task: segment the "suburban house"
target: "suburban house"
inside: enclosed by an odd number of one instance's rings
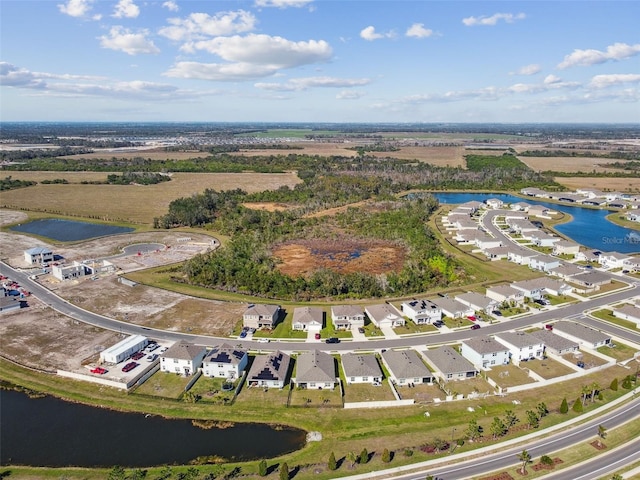
[[[207,351],[204,346],[200,346],[180,340],[167,349],[160,357],[160,370],[164,372],[180,374],[186,376],[193,375],[201,366]]]
[[[278,388],[282,389],[285,385],[289,374],[289,369],[291,362],[290,356],[280,351],[276,351],[266,355],[256,355],[247,376],[247,382],[250,387]]]
[[[619,318],[633,322],[635,322],[637,327],[640,328],[640,309],[637,305],[627,304],[623,305],[623,306],[612,309],[613,316]]]
[[[498,306],[504,302],[511,304],[522,304],[524,301],[524,292],[513,287],[508,285],[498,285],[486,289],[486,296],[498,302]]]
[[[588,250],[584,251],[580,251],[575,255],[575,259],[578,261],[594,262],[598,262],[599,255],[599,251],[593,250]]]
[[[584,269],[579,266],[569,263],[564,263],[559,266],[549,271],[550,274],[561,278],[567,280],[569,277],[583,273],[584,273]]]
[[[599,331],[576,322],[562,320],[554,324],[554,332],[576,342],[581,346],[593,349],[603,346],[611,344],[611,337]]]
[[[461,352],[462,356],[471,362],[477,369],[487,369],[497,365],[507,365],[510,360],[510,352],[508,348],[493,338],[488,336],[481,336],[462,341]]]
[[[432,298],[431,301],[433,303],[441,309],[443,315],[452,318],[460,318],[472,315],[474,314],[474,310],[470,307],[454,299],[443,297]]]
[[[314,350],[305,352],[299,355],[296,361],[296,377],[291,379],[295,385],[301,388],[322,390],[327,389],[333,390],[338,381],[334,356],[321,351]]]
[[[79,262],[75,261],[70,265],[52,265],[51,272],[54,277],[61,281],[79,278],[87,274],[87,271],[84,265]]]
[[[521,190],[521,194],[525,195],[526,196],[530,196],[540,198],[549,198],[549,194],[547,192],[536,187],[527,187],[522,189]]]
[[[455,299],[459,302],[472,308],[474,312],[481,311],[489,314],[495,310],[500,303],[494,299],[476,292],[468,292],[456,296]]]
[[[590,289],[598,290],[600,286],[605,285],[611,283],[611,277],[602,272],[591,270],[586,272],[571,276],[566,279],[567,281],[576,285]]]
[[[560,264],[560,260],[556,258],[549,255],[539,255],[530,259],[529,263],[529,267],[532,269],[541,271],[548,272],[552,269],[558,267]]]
[[[524,297],[533,300],[537,300],[542,298],[544,293],[544,287],[539,282],[535,282],[532,280],[524,280],[522,281],[514,282],[510,285],[515,289],[523,292]]]
[[[248,328],[259,329],[273,329],[278,322],[282,312],[280,305],[258,304],[249,304],[243,315],[243,326]]]
[[[324,320],[324,310],[319,307],[296,307],[293,312],[292,329],[294,330],[311,331],[318,332],[323,328]]]
[[[491,260],[499,260],[508,258],[509,247],[501,246],[502,247],[497,247],[485,249],[484,248],[483,253]]]
[[[549,208],[539,205],[531,205],[528,210],[528,212],[529,216],[533,216],[541,218],[552,218],[549,216],[553,213]]]
[[[511,357],[515,361],[524,361],[536,359],[542,359],[544,355],[544,343],[538,338],[528,333],[521,331],[514,331],[512,332],[501,332],[495,336],[496,340],[509,349]]]
[[[55,261],[54,260],[54,255],[53,251],[46,247],[34,247],[24,251],[24,257],[26,262],[31,265],[38,264],[43,264]]]
[[[545,329],[541,329],[531,332],[531,335],[540,340],[545,346],[545,352],[556,355],[562,355],[575,352],[579,350],[579,346],[578,343],[569,339],[556,334],[551,331]]]
[[[554,247],[555,243],[561,241],[561,237],[553,236],[545,232],[540,230],[540,231],[536,232],[530,236],[531,240],[536,246],[541,247]]]
[[[539,230],[531,221],[515,218],[505,218],[506,223],[510,228],[511,232],[519,234],[524,236],[525,234],[537,232]]]
[[[457,215],[448,221],[455,230],[462,230],[477,231],[479,226],[478,223],[469,217],[467,216]]]
[[[16,296],[2,295],[4,296],[0,296],[0,313],[4,313],[8,312],[22,308],[24,301],[20,299]]]
[[[234,347],[224,342],[223,344],[215,346],[207,353],[203,361],[203,374],[208,377],[213,377],[231,379],[240,378],[248,365],[248,355],[246,350]]]
[[[631,212],[626,215],[626,219],[630,221],[639,222],[640,222],[640,215],[639,213]]]
[[[524,249],[520,248],[510,249],[507,255],[507,259],[512,262],[521,265],[528,266],[532,258],[536,257],[539,253]]]
[[[520,286],[525,286],[533,291],[537,288],[542,290],[542,294],[548,294],[558,296],[566,295],[572,292],[573,288],[569,285],[560,280],[544,276],[522,282],[518,282]]]
[[[532,206],[528,203],[524,202],[515,202],[510,205],[511,210],[516,211],[520,211],[527,212],[530,206]]]
[[[430,324],[442,318],[442,309],[429,300],[418,300],[414,299],[412,300],[403,302],[401,305],[401,309],[404,315],[406,316],[416,324]]]
[[[579,252],[580,246],[579,244],[571,241],[565,240],[559,240],[553,244],[553,250],[552,255],[575,255]]]
[[[411,384],[433,383],[434,376],[424,363],[416,351],[411,348],[406,350],[387,350],[381,354],[382,360],[390,374],[391,381],[400,386]]]
[[[477,212],[477,211],[485,206],[482,202],[476,201],[469,201],[459,205],[457,208],[458,210],[467,211],[471,214],[473,214]]]
[[[624,262],[631,258],[627,255],[616,252],[604,252],[598,257],[598,261],[604,268],[624,268]]]
[[[623,268],[629,270],[633,272],[639,272],[640,270],[640,258],[638,257],[629,257],[629,259],[624,261],[623,264]]]
[[[383,373],[374,354],[366,354],[346,353],[341,356],[341,362],[347,384],[362,383],[380,384],[383,378]]]
[[[361,307],[354,305],[339,305],[331,307],[331,318],[335,329],[348,329],[362,327],[365,325],[365,314]]]
[[[395,307],[387,303],[382,304],[378,304],[366,306],[365,311],[372,323],[379,328],[403,326],[406,322],[401,313]]]
[[[472,363],[466,359],[450,346],[442,346],[437,348],[424,351],[423,355],[434,369],[436,377],[440,378],[446,381],[455,380],[461,380],[469,378],[475,378],[478,372]]]
[[[499,209],[503,207],[504,203],[503,201],[497,198],[491,198],[489,199],[488,199],[484,202],[487,206],[488,208],[495,209]]]

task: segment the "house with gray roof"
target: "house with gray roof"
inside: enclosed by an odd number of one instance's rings
[[[516,289],[511,286],[507,285],[498,285],[496,286],[488,287],[486,290],[486,296],[493,299],[498,302],[498,306],[504,302],[516,304],[522,304],[524,301],[524,291]]]
[[[321,389],[328,389],[333,390],[338,381],[336,370],[335,358],[329,354],[318,350],[314,350],[301,353],[296,360],[296,376],[291,380],[300,388],[323,390]]]
[[[604,333],[577,322],[563,320],[555,323],[554,326],[554,332],[564,337],[577,342],[580,346],[595,349],[601,346],[610,345],[611,343],[611,337]]]
[[[544,272],[548,272],[552,269],[558,267],[560,264],[560,259],[556,258],[549,255],[537,255],[529,260],[529,266],[531,269],[538,270]]]
[[[256,355],[247,376],[247,382],[250,387],[277,388],[282,389],[285,385],[288,378],[291,361],[291,357],[281,351],[277,351],[266,355]]]
[[[248,355],[246,350],[242,348],[234,347],[226,343],[222,343],[213,347],[204,358],[202,366],[204,375],[208,377],[218,378],[233,379],[240,378],[247,367],[248,361]]]
[[[508,261],[515,263],[519,265],[528,266],[532,258],[537,257],[538,253],[520,247],[516,247],[509,250],[507,257]]]
[[[24,251],[24,257],[26,262],[30,265],[39,264],[43,264],[54,261],[54,254],[52,250],[47,247],[34,247]]]
[[[552,255],[575,255],[579,252],[580,246],[578,243],[566,240],[560,240],[555,242],[553,246],[553,250]]]
[[[388,303],[381,304],[369,305],[365,307],[365,311],[372,323],[379,328],[386,327],[391,327],[404,326],[406,322],[403,316],[394,306]]]
[[[422,300],[413,299],[401,303],[401,312],[416,324],[430,324],[442,318],[442,309],[429,300],[423,299]]]
[[[383,378],[383,373],[374,354],[366,354],[346,353],[341,356],[341,361],[343,370],[347,384],[362,383],[379,384]]]
[[[635,322],[637,327],[640,328],[640,309],[637,305],[627,304],[623,305],[623,306],[612,309],[613,316],[619,318],[633,322]]]
[[[477,369],[490,369],[492,366],[509,364],[510,358],[510,352],[508,348],[493,338],[488,336],[480,336],[469,339],[463,341],[461,347],[461,352],[462,356],[471,362]]]
[[[574,341],[556,334],[551,331],[545,329],[542,329],[531,332],[531,335],[539,339],[545,346],[545,351],[552,354],[559,355],[575,352],[579,350],[579,345]]]
[[[509,349],[511,357],[514,361],[524,361],[536,359],[542,359],[544,356],[544,343],[539,339],[530,334],[523,331],[512,331],[510,332],[501,332],[495,335],[495,339]]]
[[[483,254],[491,260],[499,260],[508,258],[508,254],[510,250],[510,247],[504,246],[497,247],[484,249],[483,250]]]
[[[592,290],[599,290],[601,286],[611,283],[611,277],[604,273],[599,271],[589,270],[589,271],[568,277],[566,281],[581,287]]]
[[[468,306],[474,310],[474,312],[481,311],[486,313],[490,313],[497,308],[499,303],[494,299],[476,292],[468,292],[456,296],[455,299],[461,303]]]
[[[337,305],[331,307],[331,318],[335,329],[348,329],[362,327],[365,325],[365,314],[363,310],[360,306],[352,305]]]
[[[15,296],[10,296],[0,296],[0,313],[4,313],[9,312],[15,310],[19,310],[24,305],[24,301]]]
[[[160,355],[160,370],[164,372],[175,373],[187,376],[193,375],[201,366],[206,353],[206,347],[197,345],[181,340],[180,340],[167,349],[164,353]]]
[[[436,377],[440,378],[446,381],[457,380],[462,380],[476,377],[478,372],[472,363],[461,355],[455,349],[450,346],[442,346],[437,348],[428,350],[422,352],[428,363],[433,367]]]
[[[472,315],[474,314],[474,310],[470,307],[454,299],[449,298],[445,297],[438,297],[433,299],[432,297],[431,302],[438,306],[442,311],[443,315],[452,318],[460,318]]]
[[[410,384],[414,384],[433,383],[435,377],[422,360],[416,351],[411,348],[406,350],[387,350],[381,354],[382,360],[389,372],[391,380],[397,385],[402,386]]]
[[[565,282],[546,276],[524,281],[518,283],[520,287],[525,287],[533,290],[537,288],[542,290],[542,294],[548,294],[557,296],[564,295],[572,292],[573,288]]]
[[[243,315],[243,326],[248,328],[259,329],[273,329],[280,319],[283,312],[279,305],[263,304],[249,304]]]
[[[562,279],[567,280],[570,276],[579,274],[584,273],[584,269],[579,266],[569,263],[563,263],[558,267],[551,269],[549,273]]]
[[[292,330],[313,331],[319,332],[323,328],[324,320],[324,310],[319,307],[298,307],[294,309],[292,324]]]

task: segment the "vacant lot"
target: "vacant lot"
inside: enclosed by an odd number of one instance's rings
[[[372,274],[378,274],[401,270],[404,261],[405,253],[403,248],[390,242],[367,240],[341,240],[337,241],[318,239],[284,243],[273,250],[273,255],[282,261],[278,267],[281,272],[294,277],[308,274],[320,268],[327,268],[342,273],[365,271]]]
[[[386,152],[367,152],[367,155],[383,158],[389,157],[407,160],[413,160],[438,166],[465,167],[464,156],[474,152],[467,150],[462,146],[453,146],[449,147],[437,146],[413,146],[411,147],[401,147],[400,151]]]
[[[209,152],[190,151],[168,152],[161,148],[154,149],[145,149],[121,151],[103,150],[97,150],[92,153],[80,154],[62,157],[58,158],[71,159],[109,159],[113,158],[122,159],[130,159],[141,158],[155,160],[184,160],[194,158],[203,158],[211,156]]]
[[[175,199],[203,192],[205,189],[224,190],[239,188],[251,193],[266,190],[274,190],[284,185],[293,187],[301,181],[294,172],[278,174],[248,173],[176,173],[172,175],[172,181],[159,184],[142,186],[62,184],[37,185],[30,187],[12,190],[2,196],[2,207],[37,211],[107,220],[146,224],[151,224],[154,218],[167,213],[169,203]],[[22,173],[32,176],[40,172],[11,172],[14,179],[22,179]],[[66,172],[56,172],[55,178],[65,178]],[[94,176],[94,172],[85,175]]]
[[[554,180],[564,186],[572,190],[582,187],[587,188],[593,188],[606,191],[607,190],[625,192],[640,192],[640,178],[634,178],[580,177],[556,177]]]
[[[620,169],[611,168],[602,166],[613,161],[607,158],[581,157],[540,157],[518,156],[519,159],[533,170],[538,171],[579,172],[609,172],[620,171]]]

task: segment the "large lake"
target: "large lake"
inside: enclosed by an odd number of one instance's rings
[[[57,219],[43,219],[29,222],[11,227],[10,230],[20,232],[33,234],[59,241],[77,241],[111,235],[134,232],[134,228],[115,226],[85,222],[73,221]]]
[[[490,198],[498,198],[507,203],[523,202],[540,205],[569,214],[573,217],[572,221],[556,226],[556,230],[580,244],[590,248],[605,251],[616,251],[622,253],[640,253],[640,234],[634,230],[616,225],[605,218],[611,211],[607,210],[586,208],[569,205],[564,205],[542,201],[532,198],[525,199],[511,195],[505,194],[477,193],[453,193],[437,192],[431,194],[442,203],[449,204],[458,204],[470,201],[478,201],[483,202]]]
[[[306,440],[305,431],[289,428],[277,429],[264,424],[240,423],[225,429],[203,429],[195,426],[188,420],[171,420],[142,414],[117,412],[68,402],[52,397],[33,399],[20,392],[0,390],[0,402],[2,409],[0,420],[0,465],[107,467],[117,465],[128,467],[144,467],[168,464],[185,464],[199,456],[215,455],[240,461],[273,457],[302,448]]]

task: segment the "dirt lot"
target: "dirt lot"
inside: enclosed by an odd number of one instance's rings
[[[367,240],[318,240],[303,240],[296,242],[288,242],[275,248],[273,254],[282,261],[278,268],[283,273],[292,276],[306,275],[320,268],[327,268],[342,273],[365,271],[375,275],[400,270],[404,262],[405,253],[403,248],[390,242]]]
[[[38,281],[72,303],[88,310],[133,323],[153,328],[227,337],[242,317],[247,304],[219,302],[194,298],[141,285],[130,287],[118,282],[115,274],[102,274],[95,281],[86,276],[77,280],[59,281],[51,275],[40,275]],[[3,354],[22,364],[48,369],[79,370],[84,362],[97,359],[97,353],[120,340],[120,334],[91,327],[58,314],[34,298],[28,298],[28,307],[2,316],[0,327]],[[138,255],[133,248],[132,254],[110,259],[115,265],[125,271],[134,270],[181,261],[212,247],[210,236],[180,232],[158,232],[118,235],[60,247],[50,245],[25,235],[0,232],[3,260],[15,267],[27,267],[23,254],[23,250],[36,246],[47,246],[67,261],[103,258],[121,252],[123,247],[143,243],[160,243],[172,247],[161,251]],[[22,212],[0,210],[0,226],[26,219]]]
[[[609,167],[602,166],[608,163],[612,163],[614,160],[602,158],[584,157],[538,157],[518,156],[520,160],[532,169],[536,171],[580,172],[618,172],[622,170]]]

